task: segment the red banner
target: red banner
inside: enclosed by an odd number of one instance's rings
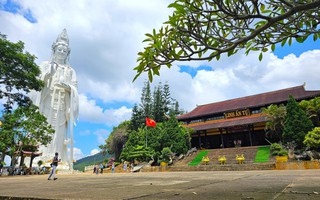
[[[156,127],[156,122],[154,120],[147,118],[146,119],[146,126],[152,127]]]

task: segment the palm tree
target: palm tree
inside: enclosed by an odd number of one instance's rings
[[[267,135],[272,141],[273,142],[278,142],[282,140],[282,133],[284,126],[284,121],[286,114],[286,109],[284,105],[282,104],[278,106],[271,104],[273,105],[269,105],[267,108],[262,108],[262,112],[265,114],[266,114],[268,121],[265,128],[267,131]]]

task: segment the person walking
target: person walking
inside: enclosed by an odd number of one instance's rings
[[[127,172],[127,162],[125,160],[123,166],[123,171],[126,172]]]
[[[113,161],[112,165],[112,169],[111,172],[114,173],[115,171],[115,165]]]
[[[104,165],[101,163],[100,166],[100,173],[103,174]]]
[[[51,180],[51,176],[53,175],[53,179],[55,180],[59,178],[56,177],[56,169],[58,165],[59,160],[58,157],[58,152],[56,152],[54,158],[53,157],[53,162],[51,164],[52,169],[50,174],[48,178],[48,180]]]

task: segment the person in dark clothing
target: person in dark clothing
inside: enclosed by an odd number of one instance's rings
[[[50,174],[48,178],[48,180],[51,180],[51,176],[53,175],[53,179],[55,180],[59,178],[56,177],[56,169],[58,165],[59,160],[58,157],[58,152],[56,152],[54,158],[53,157],[53,162],[51,164],[52,169]]]

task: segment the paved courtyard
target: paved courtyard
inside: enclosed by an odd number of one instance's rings
[[[281,200],[306,199],[311,200],[316,199],[320,199],[320,170],[265,170],[261,171],[229,171],[173,172],[127,173],[109,173],[101,175],[89,174],[58,175],[58,180],[54,181],[48,181],[45,175],[18,176],[10,177],[0,177],[0,199],[107,199],[135,199],[139,200],[154,199],[181,199],[185,200],[192,199],[242,199]]]

